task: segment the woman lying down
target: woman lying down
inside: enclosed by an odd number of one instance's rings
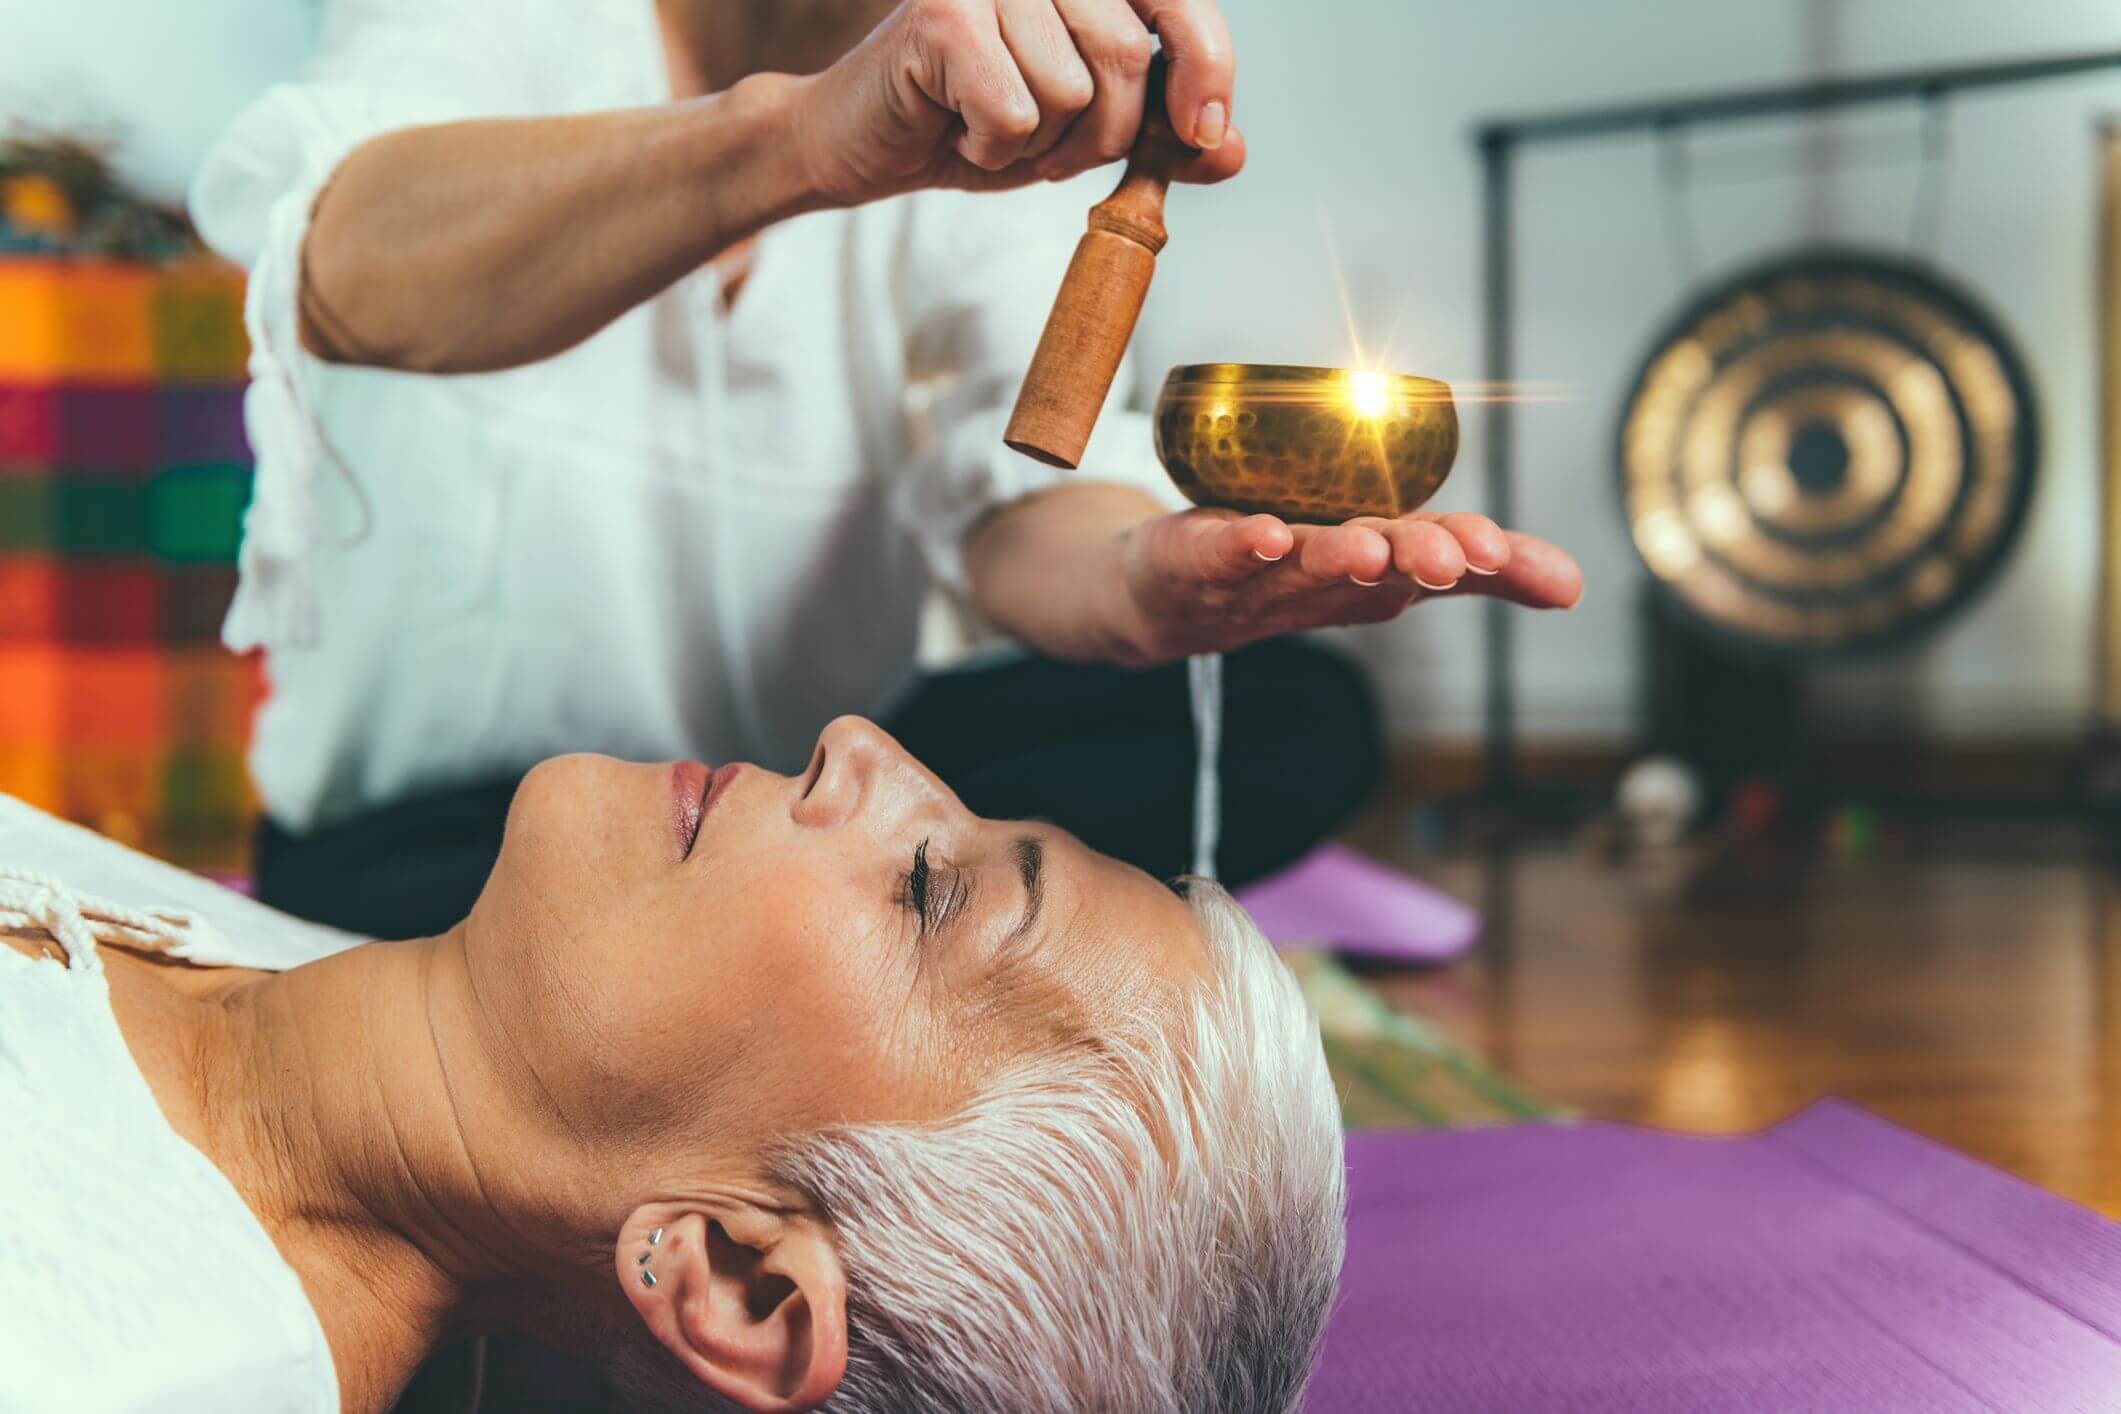
[[[1182,896],[1046,827],[976,818],[877,728],[849,718],[825,730],[803,775],[561,757],[532,772],[515,798],[500,859],[469,918],[439,938],[377,945],[301,924],[0,797],[0,1355],[0,1409],[383,1411],[429,1351],[470,1333],[512,1330],[604,1362],[636,1408],[1035,1411],[1287,1410],[1298,1403],[1343,1255],[1340,1123],[1314,1023],[1260,933],[1219,888],[1196,882]]]

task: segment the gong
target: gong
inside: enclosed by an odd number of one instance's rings
[[[2036,411],[2022,363],[1994,321],[1936,273],[1895,259],[1837,252],[1786,257],[1749,269],[1693,304],[1657,338],[1624,405],[1618,434],[1622,501],[1631,539],[1668,603],[1685,621],[1739,645],[1783,656],[1861,652],[1908,641],[1940,623],[1989,579],[2022,525],[2036,461]]]

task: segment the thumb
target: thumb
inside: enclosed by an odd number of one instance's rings
[[[1242,517],[1216,516],[1202,512],[1190,512],[1174,517],[1170,564],[1179,575],[1207,584],[1227,586],[1246,581],[1286,555],[1293,546],[1294,534],[1275,516],[1260,514]]]

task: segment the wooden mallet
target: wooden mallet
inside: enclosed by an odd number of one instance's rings
[[[1122,178],[1112,194],[1089,211],[1088,231],[1079,241],[1054,303],[1005,432],[1005,445],[1047,464],[1074,469],[1078,465],[1135,326],[1167,234],[1162,216],[1171,172],[1198,154],[1177,139],[1166,113],[1163,57],[1153,63],[1145,99],[1144,120]]]

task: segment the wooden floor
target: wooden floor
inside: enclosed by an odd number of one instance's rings
[[[1738,855],[1620,864],[1578,841],[1478,854],[1416,850],[1385,814],[1359,840],[1486,911],[1488,934],[1472,958],[1440,972],[1370,974],[1393,1001],[1431,1019],[1545,1096],[1593,1116],[1712,1134],[1765,1126],[1830,1093],[2109,1214],[2121,1217],[2121,883],[2079,839],[2053,831],[1992,829],[1971,843],[1903,845],[1860,863]]]

